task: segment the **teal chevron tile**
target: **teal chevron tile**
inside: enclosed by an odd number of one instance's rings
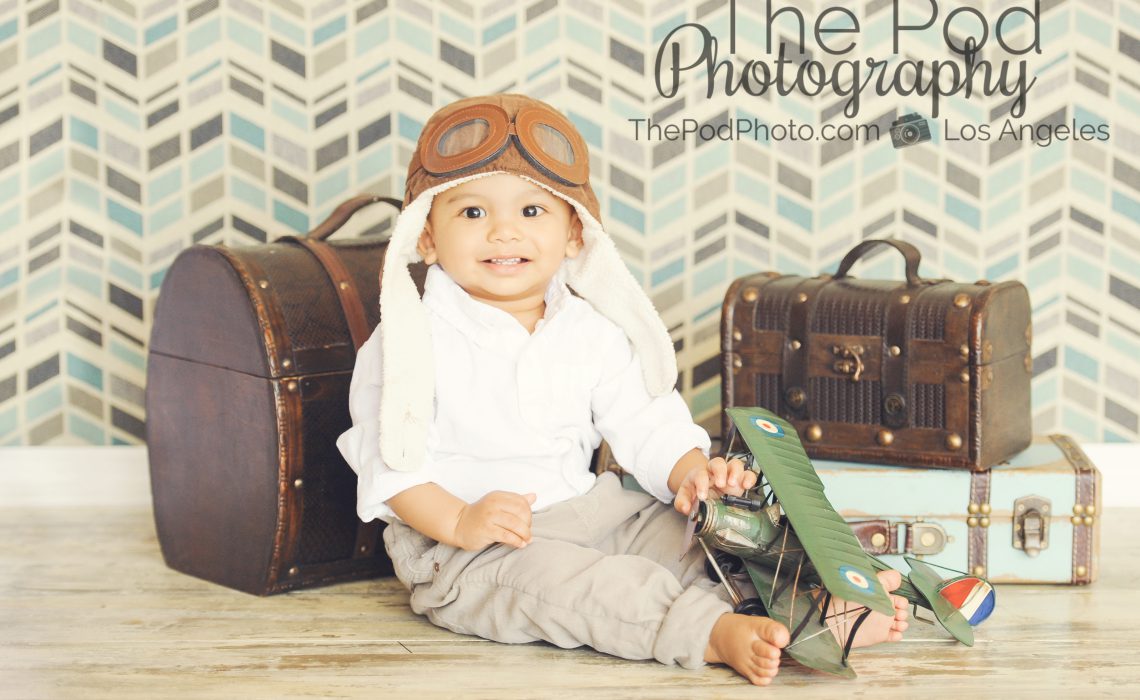
[[[1064,364],[1065,368],[1081,375],[1095,382],[1098,378],[1100,365],[1099,361],[1089,356],[1070,346],[1066,345],[1064,348]]]
[[[76,287],[86,292],[96,298],[102,299],[102,279],[100,275],[87,269],[72,264],[68,264],[66,272],[67,285]]]
[[[731,151],[729,142],[715,142],[701,146],[697,151],[697,156],[692,160],[696,180],[704,179],[708,174],[725,169],[726,165],[731,159]]]
[[[217,59],[198,70],[192,73],[189,77],[189,83],[193,84],[203,77],[220,68],[222,64],[221,59]]]
[[[343,199],[350,188],[349,167],[345,166],[332,172],[327,176],[317,181],[314,191],[315,198],[314,202],[316,206],[320,206],[332,200]]]
[[[20,269],[18,265],[7,270],[0,270],[0,290],[3,290],[19,281],[20,277]]]
[[[160,288],[165,276],[167,269],[161,269],[150,274],[149,281],[149,285],[148,289],[152,291]]]
[[[476,37],[475,32],[469,20],[455,16],[446,11],[439,12],[439,24],[441,32],[447,36],[469,45],[476,43]]]
[[[262,127],[234,113],[229,113],[229,128],[232,135],[242,141],[256,148],[261,151],[265,151],[265,133]]]
[[[651,287],[656,287],[663,283],[681,275],[685,269],[685,259],[682,257],[653,271],[650,280]]]
[[[266,36],[261,27],[255,26],[236,17],[226,17],[226,35],[229,39],[258,56],[264,56],[266,48]]]
[[[1043,14],[1040,23],[1041,47],[1063,45],[1068,43],[1066,35],[1070,26],[1070,12],[1054,12],[1047,14]]]
[[[880,171],[897,165],[899,161],[898,151],[891,146],[889,141],[864,149],[864,154],[861,159],[861,169],[864,177],[869,178]]]
[[[264,211],[267,206],[267,194],[264,188],[249,182],[236,174],[231,176],[229,181],[230,187],[230,194],[236,199],[246,203],[260,211]]]
[[[801,260],[793,258],[783,253],[776,253],[776,265],[775,269],[784,274],[791,274],[807,276],[814,274]]]
[[[561,56],[552,60],[526,76],[527,82],[533,82],[542,75],[556,68],[562,61]]]
[[[1064,403],[1062,407],[1061,415],[1063,423],[1066,427],[1066,431],[1079,440],[1092,441],[1096,439],[1097,430],[1095,420],[1087,414],[1075,408],[1069,403]]]
[[[113,13],[107,12],[100,12],[102,28],[106,30],[122,42],[128,47],[132,47],[137,44],[138,40],[137,32],[134,25],[129,24],[118,19]]]
[[[67,374],[71,377],[83,382],[101,391],[103,388],[103,373],[101,369],[95,365],[71,353],[67,353],[66,360]]]
[[[24,46],[26,59],[34,59],[47,52],[58,48],[62,40],[61,20],[57,19],[52,20],[42,27],[27,33]]]
[[[720,312],[722,308],[722,303],[719,301],[696,313],[693,318],[693,323],[698,324]]]
[[[1118,434],[1106,428],[1103,431],[1102,441],[1108,443],[1129,443],[1137,441],[1135,437],[1126,437]]]
[[[82,50],[91,56],[100,56],[100,47],[98,35],[82,22],[70,18],[67,24],[67,39],[70,44]]]
[[[948,193],[945,196],[945,211],[953,217],[977,230],[981,229],[981,215],[978,209],[959,198]]]
[[[1020,253],[1015,253],[987,267],[985,273],[985,278],[992,280],[1000,280],[1005,278],[1017,269],[1019,263]]]
[[[224,143],[219,142],[214,145],[206,148],[190,159],[189,175],[191,184],[196,183],[223,170],[225,166],[224,159]]]
[[[64,171],[65,152],[61,149],[56,149],[47,155],[41,156],[31,164],[28,170],[28,188],[34,191],[43,183],[57,176]]]
[[[306,37],[303,28],[299,25],[287,19],[274,11],[270,11],[269,28],[270,31],[281,35],[288,39],[295,45],[299,47],[306,47]]]
[[[943,273],[952,279],[967,280],[977,279],[979,277],[976,265],[971,261],[951,251],[943,248]]]
[[[1101,203],[1107,201],[1108,191],[1107,184],[1103,178],[1085,169],[1074,163],[1069,172],[1069,182],[1071,190],[1082,194]]]
[[[1062,163],[1066,160],[1068,150],[1063,143],[1056,142],[1047,147],[1043,147],[1031,146],[1032,152],[1030,163],[1030,168],[1033,173],[1043,173],[1052,168]]]
[[[763,126],[771,127],[771,124],[765,119],[743,108],[737,108],[737,118],[757,123]],[[766,138],[761,139],[751,138],[748,143],[766,148],[771,146],[771,142]]]
[[[849,192],[839,198],[836,202],[825,207],[821,210],[819,218],[820,222],[819,224],[822,229],[826,229],[836,224],[840,224],[853,214],[855,210],[855,199],[854,194]]]
[[[1031,387],[1031,404],[1034,410],[1038,410],[1052,404],[1058,400],[1059,392],[1059,375],[1054,372],[1042,377],[1035,377],[1032,382]]]
[[[1100,45],[1111,46],[1113,34],[1111,26],[1100,18],[1082,10],[1078,7],[1075,11],[1075,27],[1078,32],[1088,37]]]
[[[273,203],[273,212],[274,220],[286,225],[297,233],[306,233],[310,228],[308,217],[302,212],[274,198]]]
[[[112,259],[109,264],[109,274],[113,278],[136,290],[142,288],[142,275],[138,270],[127,265],[118,259]]]
[[[94,212],[100,213],[102,212],[100,191],[98,189],[79,179],[75,178],[70,181],[70,201],[86,208]]]
[[[157,233],[182,220],[184,213],[184,205],[182,200],[178,199],[152,213],[149,217],[146,228],[148,234]],[[141,288],[141,279],[139,285]]]
[[[851,159],[833,168],[819,179],[819,187],[822,199],[826,201],[832,194],[842,192],[851,186],[855,179],[855,163]]]
[[[27,422],[33,422],[46,415],[59,409],[62,404],[62,387],[59,382],[55,382],[43,390],[32,394],[25,403],[25,413]]]
[[[1120,246],[1113,246],[1108,257],[1110,266],[1113,270],[1122,273],[1126,276],[1134,276],[1140,273],[1140,258],[1134,256]]]
[[[30,86],[34,86],[59,72],[62,67],[62,63],[56,63],[47,69],[37,74],[29,80],[28,85]]]
[[[989,174],[986,178],[984,191],[993,199],[1013,188],[1023,187],[1024,181],[1023,171],[1025,160],[1018,159]]]
[[[578,130],[588,145],[598,149],[602,149],[602,128],[599,124],[572,110],[565,110],[564,112]]]
[[[382,146],[372,149],[370,153],[359,157],[354,164],[356,172],[356,182],[367,182],[376,177],[380,173],[387,172],[392,166],[391,145],[387,143]]]
[[[18,407],[14,405],[6,409],[0,410],[0,436],[6,437],[11,433],[15,431],[18,425]],[[22,444],[22,440],[18,437],[16,441],[11,443],[5,443],[5,446]]]
[[[76,117],[70,116],[69,121],[71,141],[81,143],[97,151],[99,150],[99,133],[97,128],[90,124]]]
[[[141,130],[142,126],[142,122],[140,116],[137,112],[133,111],[117,99],[110,97],[107,93],[103,93],[102,101],[104,110],[106,113],[134,130]]]
[[[902,178],[903,190],[908,193],[916,196],[928,203],[934,205],[938,204],[939,187],[937,184],[924,176],[912,170],[909,170],[903,173]]]
[[[1128,3],[1119,3],[1116,7],[1119,19],[1126,25],[1140,32],[1140,9]]]
[[[153,205],[180,191],[183,185],[183,174],[181,168],[172,168],[167,172],[151,181],[147,186],[146,200],[148,205]]]
[[[748,258],[737,257],[732,260],[732,277],[727,281],[759,272],[763,269]]]
[[[710,263],[693,274],[693,295],[698,296],[707,290],[727,284],[731,280],[728,276],[728,261],[726,257],[722,257]]]
[[[398,119],[398,131],[401,137],[409,140],[414,144],[418,139],[418,137],[423,128],[422,123],[404,114],[399,114]]]
[[[771,193],[769,183],[758,180],[747,174],[741,170],[737,169],[733,174],[736,184],[736,192],[752,200],[762,204],[768,204],[771,200]]]
[[[142,217],[138,212],[125,206],[108,197],[106,200],[108,218],[120,224],[130,231],[141,237],[143,233],[142,222]]]
[[[18,20],[13,19],[0,25],[0,44],[17,34],[18,28]]]
[[[144,43],[148,46],[174,33],[178,28],[178,15],[174,14],[153,24],[144,31]]]
[[[57,298],[52,299],[42,306],[27,314],[24,319],[27,324],[51,310],[58,307],[60,300]]]
[[[716,410],[719,411],[721,395],[721,386],[718,380],[712,385],[694,393],[691,400],[691,412],[696,416],[701,416],[706,413]]]
[[[346,31],[347,23],[345,16],[340,16],[330,21],[314,30],[312,36],[312,45],[315,47],[325,42],[342,34]]]
[[[1020,209],[1022,201],[1022,191],[1018,190],[998,202],[993,206],[989,208],[986,214],[986,219],[987,227],[993,227],[1017,213]]]
[[[21,198],[22,192],[21,176],[19,172],[15,172],[10,176],[0,179],[0,204],[16,199]],[[17,219],[13,218],[11,222],[14,225]],[[0,226],[0,231],[9,229]],[[1,220],[4,215],[0,215]]]
[[[609,14],[610,27],[627,40],[631,42],[636,46],[645,43],[646,28],[642,21],[636,21],[629,17],[615,6],[611,6]]]
[[[652,201],[661,200],[673,193],[680,191],[684,187],[686,180],[686,167],[683,162],[661,173],[655,173],[650,186]]]
[[[517,27],[517,20],[516,16],[512,14],[507,16],[491,25],[487,27],[483,30],[482,41],[484,45],[492,43],[496,40],[509,33],[514,31]]]
[[[777,202],[777,213],[782,217],[796,224],[806,231],[811,232],[814,226],[813,221],[814,215],[812,210],[800,204],[781,194],[777,194],[776,198]]]
[[[1098,293],[1103,293],[1107,288],[1104,267],[1097,261],[1092,261],[1079,254],[1073,253],[1066,258],[1069,275]]]
[[[221,20],[219,16],[210,19],[201,21],[191,28],[186,35],[185,45],[186,57],[192,56],[202,51],[217,51],[216,45],[221,41]]]
[[[1113,210],[1123,215],[1135,223],[1140,223],[1140,203],[1121,192],[1114,190],[1112,194],[1112,206]]]
[[[862,23],[862,30],[858,36],[860,38],[859,42],[869,46],[890,45],[893,29],[892,12],[882,12]],[[834,45],[838,47],[845,45],[836,41]],[[844,36],[841,35],[835,39],[840,39]]]
[[[524,49],[527,54],[536,53],[556,43],[559,37],[558,16],[552,16],[548,19],[541,20],[524,28]],[[597,38],[600,40],[600,33]]]
[[[0,232],[15,230],[18,224],[22,223],[21,211],[21,204],[17,204],[7,209],[0,212]]]
[[[657,231],[665,228],[683,219],[686,209],[686,197],[680,196],[653,210],[650,231]]]
[[[71,412],[67,417],[67,432],[83,440],[86,444],[95,445],[100,445],[105,444],[106,437],[103,428]]]
[[[354,33],[355,53],[357,57],[373,52],[378,46],[386,46],[390,39],[390,21],[385,15],[381,15],[382,19],[361,28]]]
[[[431,31],[414,22],[409,21],[402,17],[396,17],[396,35],[401,44],[409,46],[434,60],[434,41]]]
[[[110,354],[137,369],[141,370],[145,370],[145,355],[137,350],[125,344],[113,337],[110,344]]]
[[[390,59],[385,58],[383,61],[362,73],[356,78],[356,83],[360,84],[366,81],[377,73],[389,67],[391,63]]]
[[[627,204],[612,196],[609,200],[609,212],[610,218],[622,222],[640,234],[645,235],[645,215],[642,210]]]
[[[679,12],[652,27],[651,41],[654,46],[660,46],[661,42],[677,27],[685,23],[685,12]],[[740,17],[738,17],[738,33],[744,28]],[[748,36],[758,36],[753,33]]]
[[[589,49],[598,54],[604,54],[604,38],[601,30],[598,25],[588,22],[572,14],[566,14],[565,19],[565,34],[568,39]],[[558,26],[556,16],[541,23],[540,33],[546,37],[539,42],[540,46],[557,38]],[[528,32],[528,51],[531,45],[530,34],[539,30],[535,28]]]

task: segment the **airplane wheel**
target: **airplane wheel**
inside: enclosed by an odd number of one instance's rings
[[[734,608],[734,612],[738,614],[757,616],[767,616],[767,611],[760,598],[750,598],[744,600]]]
[[[739,557],[723,552],[715,552],[713,556],[726,578],[740,574],[744,571],[744,566],[742,561]],[[720,579],[710,562],[706,558],[705,567],[707,576],[714,582],[720,582]]]

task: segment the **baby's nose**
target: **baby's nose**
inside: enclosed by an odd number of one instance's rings
[[[521,238],[521,232],[517,223],[509,220],[500,219],[492,223],[490,234],[491,240],[499,241],[508,240],[517,240]]]

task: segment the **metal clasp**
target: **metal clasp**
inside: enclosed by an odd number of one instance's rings
[[[864,346],[858,345],[833,345],[832,352],[841,358],[835,361],[833,368],[837,373],[851,376],[852,382],[858,382],[865,368],[862,359],[864,352]]]
[[[1051,505],[1051,501],[1046,498],[1034,495],[1030,495],[1017,499],[1014,504],[1012,542],[1013,548],[1023,550],[1028,556],[1033,557],[1037,556],[1041,550],[1048,548],[1049,543],[1048,539]]]
[[[931,555],[940,553],[946,546],[948,539],[945,529],[938,524],[926,522],[914,522],[908,524],[910,552],[916,555]]]

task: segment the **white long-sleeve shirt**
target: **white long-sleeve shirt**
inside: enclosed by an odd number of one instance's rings
[[[404,473],[386,467],[379,452],[379,411],[382,388],[380,326],[359,350],[348,395],[353,426],[338,438],[336,445],[358,476],[358,514],[363,521],[396,518],[384,501],[411,487],[432,481],[464,501],[474,502],[493,490],[537,494],[534,511],[587,492],[596,478],[589,469],[592,454],[604,437],[618,461],[647,491],[666,503],[674,498],[666,482],[678,458],[695,447],[708,454],[709,434],[693,422],[688,408],[677,392],[654,398],[645,390],[641,366],[624,332],[585,301],[573,296],[557,276],[546,291],[546,311],[532,335],[506,311],[474,300],[437,265],[429,268],[423,300],[430,319],[436,381],[435,415],[428,432],[426,463],[418,470]]]

